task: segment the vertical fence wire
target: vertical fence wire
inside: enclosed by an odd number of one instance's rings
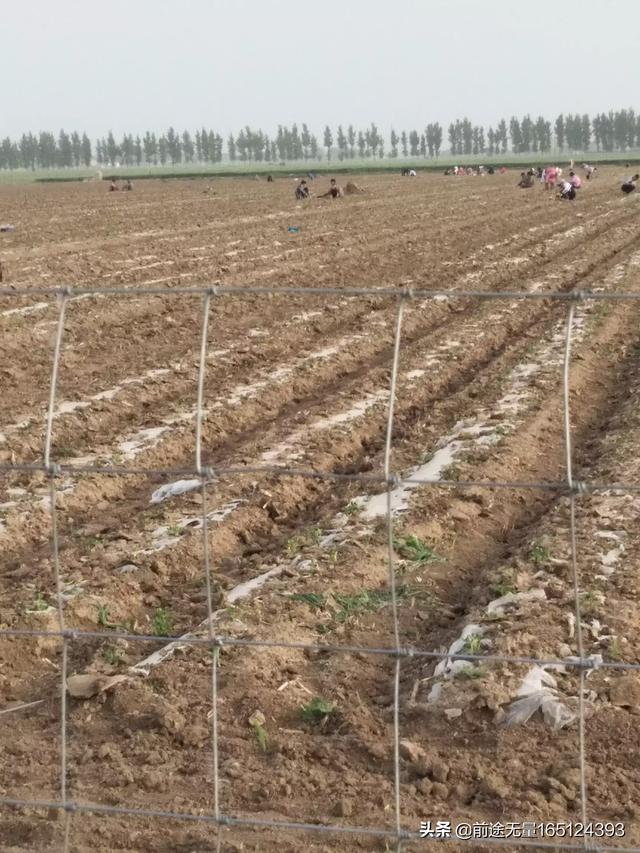
[[[64,808],[64,828],[63,853],[68,853],[69,849],[71,824],[71,813],[68,809],[68,795],[67,786],[68,770],[67,747],[67,700],[66,689],[68,665],[68,641],[65,628],[63,590],[60,564],[57,509],[55,480],[57,471],[56,466],[51,464],[51,452],[57,384],[68,298],[68,294],[64,291],[58,298],[58,318],[51,373],[43,457],[49,480],[49,498],[51,522],[51,551],[54,573],[59,631],[62,637],[62,654],[60,674],[60,786],[61,798]]]
[[[400,636],[396,582],[392,504],[392,489],[395,483],[391,476],[391,463],[392,441],[400,355],[401,334],[406,296],[402,295],[399,301],[395,325],[393,357],[390,382],[387,424],[384,455],[384,474],[387,482],[386,497],[386,514],[389,582],[391,595],[394,643],[397,654],[400,650]],[[394,810],[397,836],[398,834],[397,850],[401,850],[400,744],[400,680],[401,658],[396,654],[393,683],[393,741],[394,763]]]
[[[578,709],[579,711],[578,730],[581,801],[581,815],[583,823],[587,823],[586,747],[585,724],[585,661],[583,637],[581,620],[580,579],[577,556],[576,509],[575,485],[573,475],[570,394],[570,379],[571,349],[575,315],[575,302],[571,302],[567,313],[565,347],[563,366],[563,398],[565,457],[567,484],[569,490],[570,534],[570,559],[573,584],[578,654],[580,660]]]
[[[215,645],[213,628],[214,620],[213,590],[208,537],[208,514],[207,485],[208,473],[202,468],[202,425],[204,417],[204,383],[206,370],[211,292],[207,292],[203,300],[202,313],[200,357],[198,374],[195,441],[195,455],[196,469],[201,480],[202,538],[203,558],[206,586],[207,616],[207,634],[210,641],[209,652],[211,659],[211,680],[210,684],[211,694],[211,736],[214,815],[216,822],[220,821],[218,711],[218,658],[221,650]],[[217,822],[216,848],[217,853],[221,850],[221,826]]]

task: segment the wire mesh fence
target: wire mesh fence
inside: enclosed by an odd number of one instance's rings
[[[580,819],[586,825],[590,819],[585,726],[585,678],[595,667],[621,671],[640,670],[640,664],[599,660],[585,654],[581,608],[581,587],[576,529],[576,505],[581,496],[598,492],[639,493],[640,483],[608,483],[579,481],[574,478],[570,400],[571,354],[576,304],[586,300],[638,300],[640,292],[567,292],[431,291],[372,288],[231,287],[107,289],[94,288],[26,289],[0,289],[0,298],[17,299],[45,296],[57,298],[58,313],[42,459],[40,463],[0,463],[0,473],[41,472],[48,478],[51,533],[51,554],[57,611],[57,630],[46,631],[24,628],[0,628],[0,638],[57,638],[61,644],[59,697],[60,721],[58,797],[50,800],[0,796],[0,805],[22,809],[47,808],[64,813],[64,853],[72,851],[72,823],[82,814],[111,815],[193,822],[217,828],[214,849],[222,850],[222,828],[268,828],[279,831],[378,838],[400,850],[405,842],[420,841],[424,834],[403,824],[401,804],[401,678],[403,661],[414,659],[562,666],[579,674],[578,730],[580,783]],[[397,304],[382,471],[352,474],[264,464],[257,466],[203,466],[203,424],[205,408],[205,387],[211,307],[215,300],[246,294],[271,296],[293,294],[314,298],[329,296],[381,297]],[[554,482],[470,481],[406,477],[392,470],[394,419],[405,307],[411,299],[550,300],[567,303],[566,326],[562,366],[565,478]],[[393,660],[393,828],[352,826],[323,822],[269,820],[226,814],[221,796],[219,747],[224,734],[219,725],[219,653],[224,647],[314,650],[333,654],[356,653],[387,657]],[[546,490],[568,498],[570,559],[578,656],[570,661],[526,656],[439,652],[403,645],[399,622],[392,505],[392,489],[408,483],[425,487]],[[210,548],[207,485],[215,476],[243,476],[248,473],[359,482],[370,486],[386,485],[386,547],[393,641],[380,643],[378,647],[257,640],[222,635],[215,633],[214,578]],[[69,751],[67,683],[70,645],[98,639],[123,640],[212,649],[210,669],[212,798],[213,806],[210,815],[76,801],[69,780]],[[122,298],[151,295],[174,299],[199,299],[202,304],[201,337],[197,382],[193,465],[171,468],[57,464],[52,458],[55,403],[67,308],[71,300],[95,296]],[[191,475],[200,480],[203,571],[206,587],[206,636],[187,635],[171,637],[114,631],[82,631],[66,626],[60,549],[56,481],[59,477],[85,474],[167,476]],[[560,839],[493,838],[481,843],[524,848],[623,850],[640,852],[640,848]],[[453,836],[442,836],[437,841],[478,844],[477,839]],[[36,703],[27,703],[0,712],[9,716]]]

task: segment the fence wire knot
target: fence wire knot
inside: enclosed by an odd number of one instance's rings
[[[413,300],[415,295],[414,293],[414,289],[410,287],[404,287],[401,293],[401,299],[408,301]]]
[[[57,290],[57,297],[58,301],[65,301],[71,298],[73,294],[73,288],[70,286],[64,286]]]
[[[60,632],[60,636],[66,641],[68,640],[75,641],[80,638],[80,632],[75,628],[65,628]]]

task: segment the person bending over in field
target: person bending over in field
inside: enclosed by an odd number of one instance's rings
[[[633,176],[626,179],[621,186],[622,193],[629,194],[636,190],[638,180],[640,180],[640,175],[638,174]]]
[[[132,189],[132,184],[130,179],[127,179],[122,189],[126,191],[131,191]]]
[[[295,196],[297,200],[302,200],[310,198],[310,191],[307,182],[303,179],[297,186],[295,190]]]
[[[580,189],[582,185],[581,178],[572,170],[569,176],[569,181],[575,189]]]
[[[112,180],[110,184],[109,191],[111,192],[120,190],[115,180]]]
[[[517,185],[520,188],[532,188],[534,185],[534,181],[533,176],[523,171],[521,174],[520,180]]]
[[[560,181],[558,185],[558,193],[557,198],[563,200],[575,200],[577,194],[575,186],[569,181]]]
[[[326,198],[330,197],[334,199],[344,197],[344,192],[341,186],[338,185],[335,179],[332,178],[330,182],[330,186],[328,191],[317,198]]]

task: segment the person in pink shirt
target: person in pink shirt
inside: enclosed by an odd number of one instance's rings
[[[580,176],[576,175],[574,171],[570,171],[570,176],[569,174],[570,182],[575,189],[581,188],[582,182]]]
[[[548,166],[545,171],[545,189],[548,190],[555,188],[558,176],[558,172],[556,166]]]

